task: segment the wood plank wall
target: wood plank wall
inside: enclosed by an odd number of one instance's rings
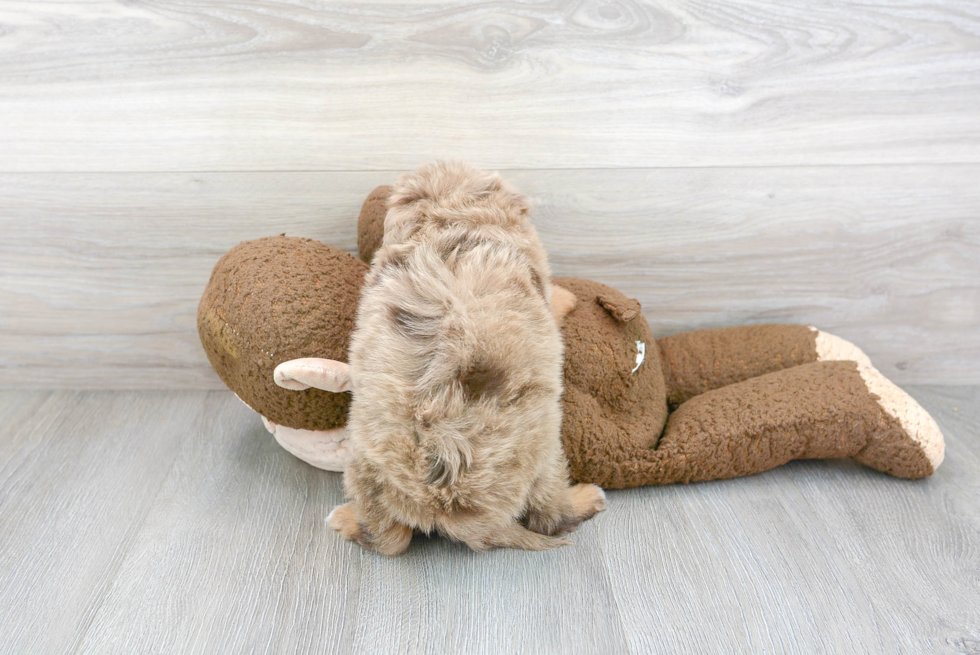
[[[194,322],[197,301],[216,258],[240,240],[280,233],[314,237],[354,252],[354,219],[370,189],[429,159],[455,157],[501,170],[534,199],[536,223],[559,274],[598,279],[640,299],[656,334],[723,325],[779,321],[815,324],[859,343],[886,374],[901,383],[980,383],[980,5],[972,1],[815,4],[805,8],[774,2],[385,2],[251,1],[39,2],[0,6],[0,372],[0,387],[221,388],[198,345]]]

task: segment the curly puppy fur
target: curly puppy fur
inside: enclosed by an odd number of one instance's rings
[[[349,421],[352,460],[343,477],[350,502],[332,512],[328,523],[345,537],[386,555],[400,554],[408,547],[413,531],[439,532],[479,550],[502,547],[544,550],[568,543],[562,536],[604,508],[604,492],[594,485],[571,485],[560,439],[563,347],[556,317],[573,309],[575,297],[563,290],[552,293],[547,257],[528,218],[528,201],[497,176],[457,163],[435,163],[401,177],[389,201],[383,246],[376,254],[363,291],[350,350],[353,396]]]

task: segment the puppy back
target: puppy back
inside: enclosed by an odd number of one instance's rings
[[[350,347],[356,400],[351,417],[365,437],[370,456],[386,461],[385,471],[401,471],[406,485],[421,484],[438,494],[453,489],[462,476],[476,467],[489,474],[512,466],[534,453],[533,445],[524,442],[561,417],[558,402],[561,391],[561,339],[548,302],[547,278],[525,251],[530,245],[519,235],[508,234],[496,225],[481,225],[474,229],[454,224],[428,239],[384,247],[376,257],[360,304],[359,327]]]

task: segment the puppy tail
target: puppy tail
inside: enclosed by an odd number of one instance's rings
[[[566,537],[559,537],[547,536],[530,530],[516,521],[512,521],[508,526],[494,531],[484,542],[484,548],[510,548],[539,551],[550,550],[560,546],[571,545],[571,540]]]

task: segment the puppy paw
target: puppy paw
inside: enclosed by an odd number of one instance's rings
[[[338,532],[345,538],[352,541],[360,542],[362,535],[361,527],[356,515],[350,503],[335,507],[327,517],[327,523],[330,528]]]
[[[407,550],[411,542],[413,535],[413,530],[407,526],[396,524],[381,533],[381,536],[374,541],[373,548],[379,553],[386,556],[395,556],[400,555]]]
[[[345,538],[355,542],[365,548],[387,556],[395,556],[404,553],[409,546],[414,532],[410,527],[396,523],[392,523],[386,527],[373,526],[369,531],[358,518],[350,502],[348,504],[336,507],[327,517],[328,526],[338,532]]]
[[[581,521],[588,520],[606,508],[606,499],[604,491],[598,486],[591,484],[576,484],[569,491],[569,496],[575,516]]]
[[[507,527],[499,528],[479,537],[466,539],[466,543],[475,551],[479,552],[495,548],[513,548],[527,550],[542,551],[568,545],[572,543],[567,537],[562,537],[542,534],[531,530],[515,521]]]
[[[547,510],[529,510],[524,522],[528,530],[548,536],[554,536],[574,532],[584,522],[605,509],[605,495],[602,489],[595,485],[589,484],[578,484],[569,488],[566,493],[566,505],[560,510],[550,514]]]
[[[581,522],[576,520],[572,515],[567,513],[564,514],[556,507],[552,513],[542,510],[529,510],[522,522],[529,531],[547,536],[554,536],[574,531]]]

